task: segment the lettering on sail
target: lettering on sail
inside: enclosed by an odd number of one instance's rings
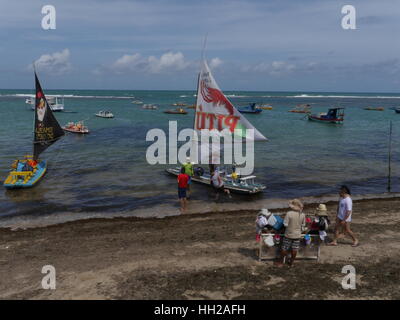
[[[196,129],[198,130],[207,129],[211,130],[216,129],[219,131],[221,131],[227,127],[230,131],[230,132],[234,132],[240,117],[233,115],[228,115],[211,113],[203,112],[203,108],[200,104],[197,109],[200,110],[196,112]]]
[[[35,129],[36,139],[38,141],[54,140],[54,134],[53,127],[39,127]]]

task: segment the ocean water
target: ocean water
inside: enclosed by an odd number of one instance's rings
[[[42,158],[48,160],[48,174],[35,188],[23,190],[12,190],[0,189],[0,226],[7,225],[8,221],[36,221],[50,219],[55,215],[59,221],[95,216],[136,215],[144,217],[161,215],[166,206],[177,207],[175,179],[164,173],[165,165],[149,165],[146,161],[146,149],[152,143],[145,141],[147,131],[153,128],[168,129],[168,120],[178,120],[178,129],[191,128],[193,124],[194,110],[188,108],[188,115],[169,115],[162,112],[176,102],[195,104],[195,91],[103,91],[81,90],[48,90],[46,94],[65,95],[65,112],[55,114],[61,125],[71,121],[84,120],[91,131],[90,135],[83,136],[68,134],[42,154]],[[264,92],[225,92],[235,106],[245,105],[251,102],[266,103],[273,105],[273,110],[265,110],[259,115],[246,115],[247,119],[268,138],[268,142],[256,143],[255,175],[268,187],[263,194],[255,196],[255,200],[264,199],[315,196],[335,193],[340,184],[349,184],[354,194],[383,193],[387,189],[389,121],[393,122],[392,151],[392,191],[400,192],[400,148],[399,135],[400,115],[388,108],[400,106],[400,94]],[[14,159],[32,152],[33,113],[25,103],[26,97],[34,90],[0,90],[0,178],[4,180]],[[313,113],[322,112],[333,106],[345,107],[345,121],[343,125],[326,125],[305,120],[304,114],[288,113],[296,104],[311,103]],[[212,200],[209,189],[205,186],[195,186],[193,197],[199,203],[209,204]],[[224,200],[227,207],[234,208],[236,204],[253,201],[253,197],[234,196],[232,200]],[[158,105],[159,110],[143,110],[140,105],[132,104],[133,99]],[[115,119],[103,119],[93,116],[98,111],[107,109],[114,113]],[[386,107],[384,112],[363,110],[365,106]]]

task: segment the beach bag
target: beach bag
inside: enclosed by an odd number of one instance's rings
[[[261,229],[265,227],[265,226],[269,224],[268,223],[267,218],[263,215],[259,215],[257,218],[256,225]]]
[[[276,223],[277,221],[275,216],[271,214],[268,219],[268,225],[272,226],[273,227]]]
[[[276,221],[274,225],[271,226],[276,230],[280,230],[283,226],[284,220],[279,216],[274,216],[275,220]]]
[[[261,230],[268,225],[267,218],[263,215],[258,215],[256,219],[256,233],[259,234],[263,231]]]
[[[318,225],[319,231],[323,231],[327,230],[329,226],[329,222],[328,218],[324,217],[319,217],[319,220]]]
[[[275,243],[274,242],[273,236],[272,235],[268,235],[268,236],[264,238],[264,242],[266,246],[267,245],[269,247],[273,247]]]

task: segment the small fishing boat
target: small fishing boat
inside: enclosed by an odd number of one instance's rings
[[[243,194],[256,194],[262,192],[266,187],[264,184],[255,183],[256,176],[252,175],[234,179],[229,175],[222,177],[224,183],[224,189],[229,189],[231,192]],[[204,184],[209,186],[211,185],[210,178],[211,180],[210,174],[206,173],[200,176],[192,176],[190,180],[197,183]],[[180,174],[181,167],[177,167],[175,168],[170,168],[166,169],[166,173],[176,176]]]
[[[196,109],[196,105],[194,104],[195,105],[190,105],[186,106],[186,108],[191,109]]]
[[[303,105],[298,105],[294,108],[288,111],[288,112],[295,113],[311,113],[311,105],[309,104],[301,104]]]
[[[259,141],[265,141],[269,140],[251,124],[234,106],[223,93],[214,79],[205,59],[202,60],[202,67],[198,79],[196,102],[197,109],[194,115],[193,128],[196,132],[198,137],[204,132],[214,129],[220,132],[229,130],[235,138],[243,139],[254,142]],[[244,175],[233,178],[232,175],[220,175],[224,182],[224,188],[236,193],[240,193],[250,195],[262,192],[267,186],[255,182],[256,175]],[[219,143],[218,144],[204,145],[201,139],[192,139],[192,147],[200,151],[195,162],[204,164],[220,163],[222,149]],[[192,181],[211,187],[210,178],[210,173],[206,173],[205,170],[196,170],[202,166],[197,166],[195,172],[199,173],[191,177]],[[179,167],[165,169],[168,174],[176,176],[181,172]],[[252,129],[252,136],[244,136],[239,133],[244,129]],[[232,122],[226,121],[221,121],[224,119],[236,119]],[[210,151],[204,153],[204,148]],[[214,119],[222,119],[219,121],[214,121]]]
[[[185,103],[174,103],[171,105],[176,106],[187,106],[187,104]]]
[[[136,100],[132,101],[132,104],[143,104],[143,102],[139,100]]]
[[[96,117],[107,118],[114,118],[114,115],[109,111],[100,111],[94,115],[98,116]]]
[[[62,96],[47,96],[47,102],[53,112],[59,112],[64,111],[64,97]],[[31,109],[34,110],[35,110],[35,101],[34,96],[33,98],[29,98],[25,100],[26,104],[28,104],[32,105]]]
[[[241,113],[253,113],[257,114],[262,112],[262,109],[260,107],[256,106],[256,103],[253,103],[248,106],[243,107],[239,107],[238,110]]]
[[[39,159],[39,155],[59,139],[65,134],[54,116],[45,96],[35,70],[35,84],[36,88],[35,103],[34,133],[33,146],[33,155],[28,155],[23,158],[25,159],[18,159],[14,161],[11,167],[11,170],[4,182],[4,187],[8,189],[30,188],[36,185],[43,177],[47,170],[47,162]]]
[[[270,105],[260,105],[259,108],[265,110],[271,110],[274,108]]]
[[[159,108],[155,105],[149,104],[144,104],[142,107],[142,109],[153,110],[155,110]]]
[[[327,123],[342,124],[344,120],[344,108],[330,108],[327,113],[319,113],[318,115],[314,114],[309,114],[307,115],[309,120],[314,121],[325,123]]]
[[[182,108],[178,108],[173,110],[168,110],[164,111],[164,113],[171,114],[187,114],[188,112]]]
[[[84,125],[83,121],[81,121],[76,123],[72,122],[69,122],[66,126],[62,127],[64,131],[80,134],[85,134],[89,133],[89,129]]]
[[[364,110],[373,111],[384,111],[384,107],[365,107]]]

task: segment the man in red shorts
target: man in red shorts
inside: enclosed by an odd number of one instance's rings
[[[181,173],[179,174],[177,179],[178,185],[178,197],[180,201],[181,207],[180,209],[181,213],[184,213],[186,209],[186,202],[187,204],[186,194],[187,186],[188,188],[189,176],[185,173],[185,169],[183,166],[181,169]]]

